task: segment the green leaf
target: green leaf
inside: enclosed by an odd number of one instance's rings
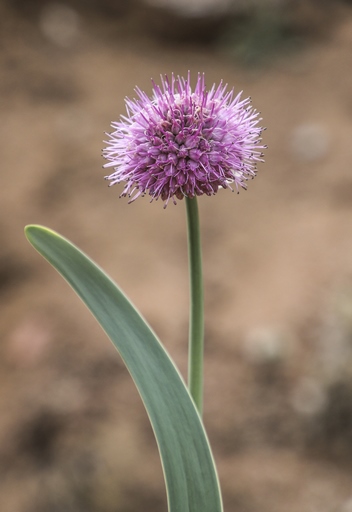
[[[166,483],[169,512],[222,512],[222,506],[219,486],[215,467],[208,441],[200,418],[183,380],[169,356],[153,332],[139,313],[111,279],[93,262],[75,246],[56,233],[44,227],[32,225],[25,228],[26,236],[35,249],[63,276],[91,311],[113,343],[124,361],[137,387],[145,406],[155,434],[161,458]],[[149,464],[145,460],[146,472]]]

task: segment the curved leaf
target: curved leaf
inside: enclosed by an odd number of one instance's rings
[[[137,387],[148,413],[156,438],[161,458],[166,483],[169,512],[222,512],[222,506],[216,471],[208,442],[202,423],[187,389],[174,364],[155,335],[135,308],[108,276],[74,245],[53,231],[40,226],[27,226],[26,236],[35,249],[63,276],[91,311],[116,347],[127,367]]]

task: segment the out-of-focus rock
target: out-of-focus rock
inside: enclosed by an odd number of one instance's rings
[[[344,503],[341,508],[338,512],[352,512],[352,497]]]
[[[243,346],[243,353],[247,361],[256,365],[262,365],[279,363],[287,358],[291,351],[291,343],[287,335],[277,329],[268,327],[264,327],[260,328],[256,328],[247,333],[244,339]]]
[[[51,2],[43,7],[40,17],[40,28],[42,33],[50,42],[59,47],[66,48],[71,47],[78,39],[80,28],[80,18],[78,12],[62,3]]]
[[[295,411],[300,415],[309,416],[315,415],[323,410],[326,405],[327,399],[325,391],[321,383],[317,380],[310,378],[303,378],[296,386],[293,392],[292,401],[292,405]]]
[[[307,377],[299,383],[293,393],[292,402],[293,408],[302,418],[304,422],[305,442],[307,449],[317,454],[337,460],[349,460],[352,453],[352,295],[351,284],[333,292],[322,311],[322,320],[321,325],[316,334],[315,351],[315,361],[311,368],[313,377]]]
[[[41,362],[47,350],[53,339],[53,334],[52,327],[44,318],[30,317],[25,319],[19,320],[18,324],[14,330],[8,336],[6,347],[6,358],[10,364],[19,367],[32,367]]]
[[[316,123],[311,123],[304,123],[296,127],[293,131],[290,137],[290,149],[293,156],[296,159],[303,162],[312,162],[324,158],[329,152],[331,145],[330,136],[328,131],[323,125]]]
[[[352,383],[352,286],[351,283],[334,292],[330,298],[323,312],[323,320],[318,335],[317,346],[319,369],[321,375],[325,382],[329,384],[344,381]]]

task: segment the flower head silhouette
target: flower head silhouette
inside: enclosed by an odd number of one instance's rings
[[[126,99],[127,116],[121,116],[120,121],[112,123],[114,130],[110,135],[102,154],[108,161],[104,168],[114,168],[114,172],[105,178],[110,181],[110,186],[125,181],[125,185],[120,197],[128,196],[131,202],[139,197],[148,194],[154,199],[162,198],[165,208],[171,198],[176,205],[176,198],[180,200],[185,196],[191,198],[205,194],[210,196],[216,194],[219,188],[232,188],[231,183],[238,192],[239,187],[247,189],[247,180],[256,176],[256,163],[264,160],[262,151],[266,146],[260,145],[262,128],[257,125],[261,120],[257,111],[252,108],[250,98],[241,100],[241,92],[235,96],[233,90],[228,91],[227,86],[220,82],[219,86],[206,91],[204,75],[199,73],[195,87],[192,91],[189,73],[187,79],[172,75],[171,80],[166,77],[161,77],[161,87],[153,82],[153,94],[150,99],[144,92],[137,88],[138,99]]]

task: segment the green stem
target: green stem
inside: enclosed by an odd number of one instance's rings
[[[203,289],[202,266],[201,247],[199,217],[197,201],[196,197],[191,199],[185,198],[186,204],[188,232],[188,244],[190,287],[190,313],[189,336],[189,351],[188,382],[190,393],[200,414],[202,414],[203,396],[203,363],[204,341],[204,298]]]

